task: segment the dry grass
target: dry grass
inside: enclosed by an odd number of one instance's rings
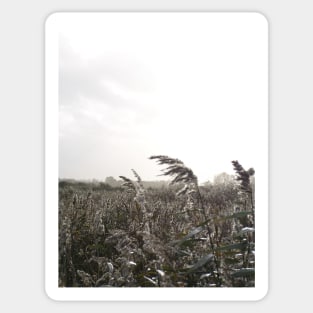
[[[106,185],[61,182],[59,190],[59,287],[226,287],[254,286],[254,190],[253,169],[245,170],[237,161],[233,161],[236,176],[230,176],[226,183],[215,182],[209,186],[199,186],[196,175],[180,160],[164,156],[154,156],[150,158],[167,167],[163,171],[163,175],[171,177],[171,184],[166,188],[144,190],[144,183],[138,173],[132,169],[135,180],[120,175],[122,188],[110,188]]]

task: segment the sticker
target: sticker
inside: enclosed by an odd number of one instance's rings
[[[46,128],[45,284],[47,296],[55,300],[136,301],[140,300],[195,301],[260,300],[267,294],[268,284],[268,21],[260,13],[158,12],[125,13],[107,12],[103,13],[55,13],[48,17],[45,27],[45,80],[46,92],[45,96]]]

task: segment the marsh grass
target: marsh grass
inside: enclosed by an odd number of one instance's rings
[[[255,250],[254,231],[254,169],[245,170],[238,161],[233,161],[235,176],[229,176],[222,183],[218,181],[206,186],[199,186],[197,176],[180,160],[161,155],[149,157],[163,167],[162,175],[171,178],[169,186],[157,189],[149,188],[145,189],[141,178],[136,171],[132,170],[134,180],[121,175],[122,187],[113,188],[105,184],[81,183],[61,181],[59,185],[59,287],[254,287]]]

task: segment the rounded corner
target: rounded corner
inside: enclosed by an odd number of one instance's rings
[[[58,12],[51,12],[53,13],[49,13],[46,17],[44,21],[45,28],[49,27],[51,25],[56,25],[58,18],[58,16],[62,13]]]
[[[268,16],[264,13],[259,11],[257,11],[253,13],[256,14],[260,20],[261,21],[264,23],[265,23],[265,24],[268,29],[269,25],[269,20]]]
[[[264,298],[265,300],[268,296],[269,292],[269,287],[268,285],[262,290],[261,290],[257,297],[255,299],[256,302],[264,301]]]
[[[57,298],[53,292],[50,291],[52,290],[49,290],[48,286],[45,286],[44,288],[44,292],[47,298],[52,301],[57,302],[61,300]]]

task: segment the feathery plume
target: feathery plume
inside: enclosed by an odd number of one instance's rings
[[[180,183],[178,182],[189,183],[196,183],[197,185],[197,177],[190,168],[186,167],[182,161],[178,159],[171,158],[167,156],[162,155],[158,155],[156,156],[152,156],[148,159],[155,159],[159,165],[169,165],[168,167],[162,170],[163,172],[162,176],[172,176],[173,178],[171,182],[171,184]]]
[[[133,181],[130,179],[124,176],[118,176],[123,180],[122,187],[126,187],[127,192],[132,193],[136,193],[136,187]]]
[[[240,182],[241,189],[247,192],[251,192],[250,180],[250,176],[252,176],[256,173],[255,172],[253,168],[250,168],[247,172],[238,161],[232,161],[233,166],[236,173],[237,173],[236,180]]]

